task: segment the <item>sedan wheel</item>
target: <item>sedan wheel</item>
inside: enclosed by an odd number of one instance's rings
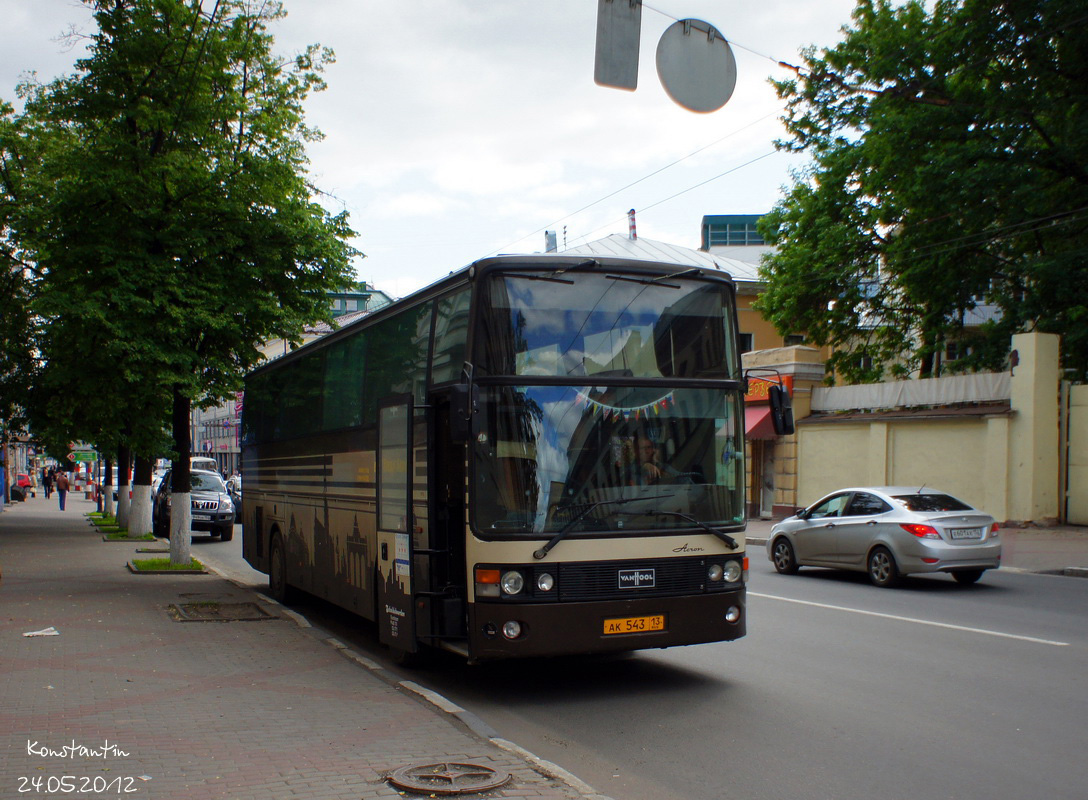
[[[952,573],[955,580],[959,583],[965,585],[975,584],[981,577],[985,570],[981,569],[974,569],[972,570],[959,570]]]
[[[898,584],[899,576],[895,561],[890,551],[883,547],[878,547],[871,552],[868,558],[868,574],[872,583],[877,587],[890,588]]]
[[[790,575],[796,574],[799,566],[796,560],[794,550],[790,542],[783,537],[775,541],[772,552],[773,563],[778,573]]]

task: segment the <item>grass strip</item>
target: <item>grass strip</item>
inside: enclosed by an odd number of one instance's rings
[[[183,571],[204,570],[204,565],[196,559],[191,559],[190,564],[173,564],[169,558],[155,558],[153,559],[135,559],[131,562],[136,569],[143,571]]]

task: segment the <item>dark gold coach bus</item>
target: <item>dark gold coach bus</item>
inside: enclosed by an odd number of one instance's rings
[[[475,660],[620,651],[737,639],[745,634],[744,424],[733,283],[727,275],[707,269],[616,258],[533,255],[488,258],[248,374],[243,409],[243,553],[250,565],[269,574],[270,592],[281,601],[302,589],[376,622],[381,641],[402,656],[436,646]]]

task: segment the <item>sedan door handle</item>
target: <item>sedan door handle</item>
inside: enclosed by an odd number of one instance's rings
[[[878,524],[876,520],[871,520],[866,523],[868,525],[876,525]]]

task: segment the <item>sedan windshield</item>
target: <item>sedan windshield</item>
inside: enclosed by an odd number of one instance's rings
[[[692,527],[694,521],[717,526],[743,523],[744,457],[739,396],[708,389],[677,389],[638,387],[504,386],[482,388],[482,429],[475,442],[475,527],[482,536],[537,535],[564,531],[641,532]]]

